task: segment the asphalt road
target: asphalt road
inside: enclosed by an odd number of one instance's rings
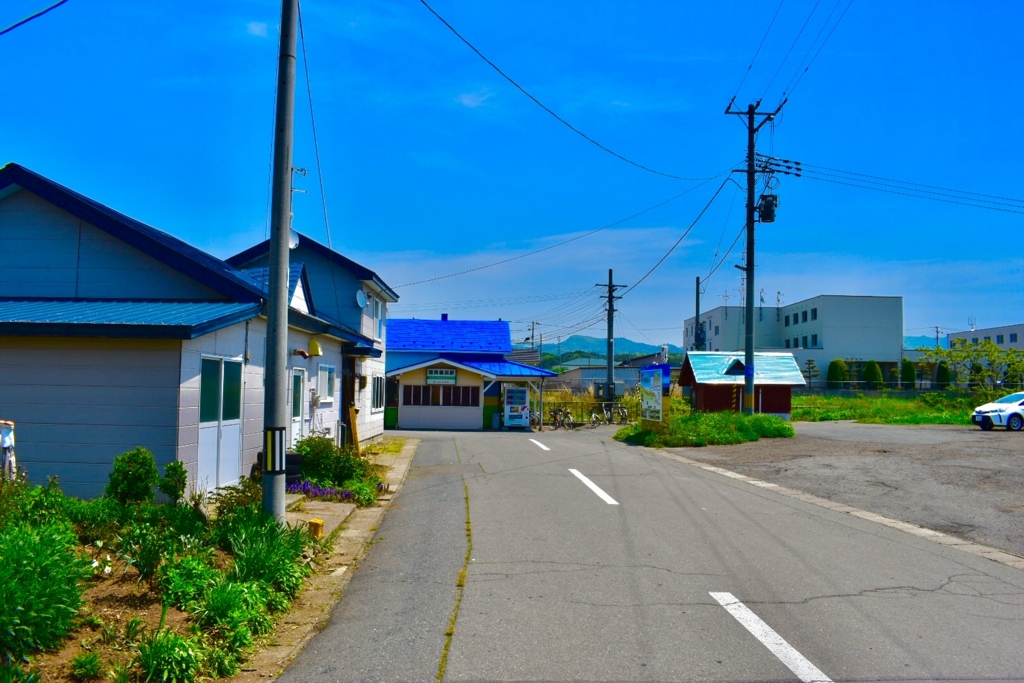
[[[281,679],[288,681],[428,681],[437,676],[466,549],[464,481],[469,495],[473,550],[444,673],[448,681],[607,681],[1014,680],[1024,678],[1024,572],[867,521],[834,512],[611,440],[610,427],[574,433],[425,433],[409,478],[330,621]]]

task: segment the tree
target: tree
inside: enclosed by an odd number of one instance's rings
[[[881,368],[875,360],[870,360],[865,363],[862,375],[863,381],[867,384],[870,389],[880,389],[884,380]]]
[[[841,359],[837,358],[830,362],[827,370],[826,381],[828,388],[842,388],[849,377],[849,371],[845,362]]]
[[[903,358],[901,362],[900,375],[900,381],[903,388],[914,388],[916,385],[916,371],[913,362],[908,358]]]
[[[938,363],[936,373],[936,383],[940,389],[946,389],[950,386],[951,380],[951,372],[948,362],[944,360],[940,360]]]
[[[810,386],[814,379],[820,376],[820,370],[816,367],[815,360],[808,358],[805,362],[806,368],[804,372],[805,378]]]

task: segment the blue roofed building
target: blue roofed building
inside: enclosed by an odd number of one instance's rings
[[[152,451],[160,468],[175,459],[186,465],[192,488],[210,489],[234,483],[252,466],[262,442],[266,320],[263,314],[267,274],[257,263],[239,268],[13,163],[0,168],[0,235],[4,264],[0,271],[0,419],[15,420],[18,461],[35,483],[56,475],[67,493],[88,498],[101,494],[116,455],[141,445]],[[359,359],[381,359],[383,346],[362,328],[344,323],[314,292],[307,266],[292,254],[288,346],[290,437],[293,442],[317,428],[337,435],[347,416],[342,369]]]
[[[505,355],[512,352],[510,327],[508,321],[470,320],[449,320],[446,314],[439,320],[409,319],[391,319],[388,324],[388,350],[386,362],[388,382],[386,420],[387,426],[408,429],[491,429],[495,424],[493,415],[503,413],[503,388],[524,386],[536,390],[545,378],[558,376],[554,372],[508,360]]]
[[[699,411],[738,411],[742,410],[746,369],[743,352],[712,352],[690,351],[686,354],[679,376],[679,384],[683,387],[684,395],[689,397],[692,409]],[[754,412],[772,414],[789,419],[791,414],[791,391],[794,386],[803,386],[807,383],[792,353],[778,352],[755,352],[754,357]]]

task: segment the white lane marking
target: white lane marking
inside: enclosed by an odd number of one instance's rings
[[[536,440],[531,438],[532,439],[528,439],[543,450],[546,451],[550,451],[550,448],[548,447]]]
[[[765,646],[804,683],[832,683],[829,678],[796,650],[777,633],[747,607],[728,592],[710,592],[711,596],[721,604],[730,614]]]
[[[577,470],[571,468],[568,470],[579,479],[596,494],[609,505],[618,505],[618,502],[616,501],[584,475]]]

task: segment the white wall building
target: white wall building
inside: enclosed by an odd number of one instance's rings
[[[805,369],[807,359],[813,359],[823,378],[829,362],[838,357],[856,365],[871,360],[887,365],[900,363],[903,346],[903,300],[901,296],[867,296],[821,295],[803,301],[779,307],[755,307],[755,346],[758,351],[790,350],[801,367]],[[720,306],[700,313],[706,332],[705,351],[735,351],[744,350],[745,310],[741,306]],[[684,348],[691,349],[694,345],[695,318],[689,317],[684,324]]]
[[[968,342],[990,341],[1005,349],[1019,349],[1024,350],[1024,323],[1012,325],[964,331],[948,334],[947,339],[950,344],[957,339],[962,339]]]

